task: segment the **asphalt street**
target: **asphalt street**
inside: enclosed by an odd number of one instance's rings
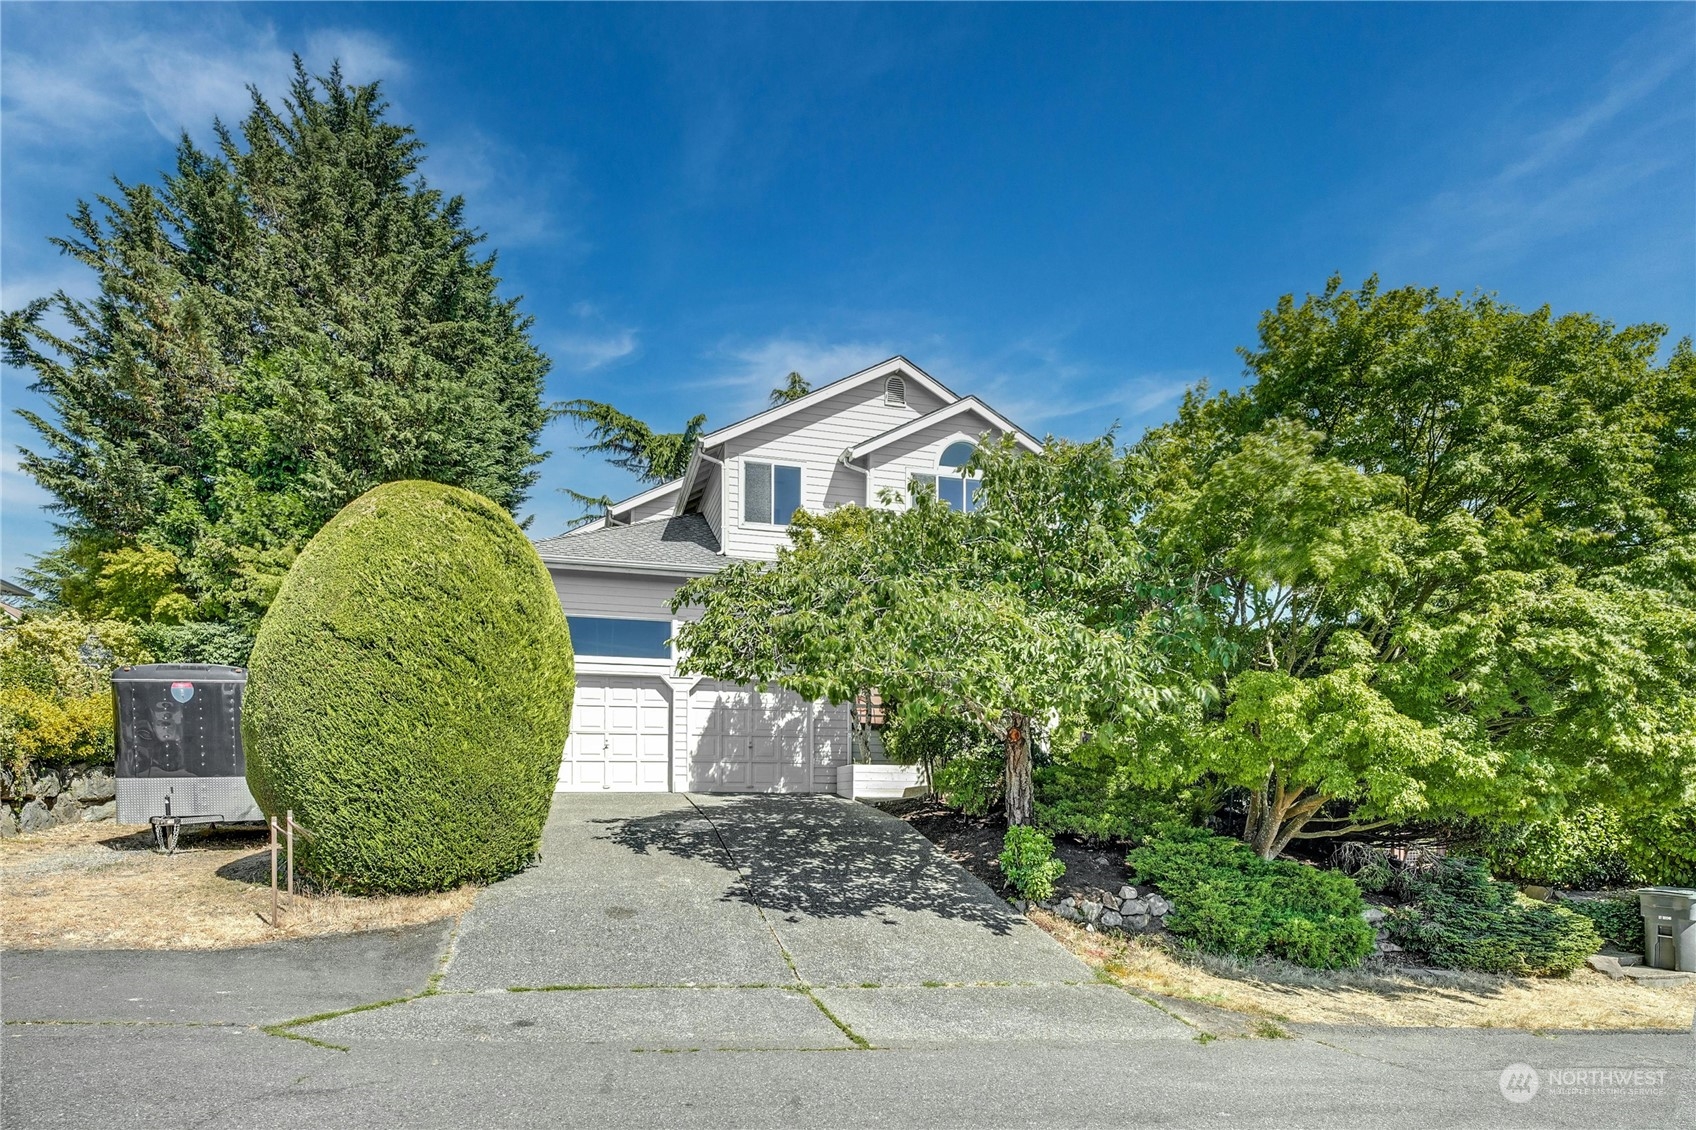
[[[1696,1127],[1696,1034],[1305,1028],[1284,1039],[1218,1035],[1203,1018],[1095,981],[1086,967],[901,823],[864,806],[832,799],[657,796],[561,797],[549,822],[541,865],[483,892],[460,923],[213,952],[44,951],[0,954],[0,1123],[7,1127],[698,1126]]]

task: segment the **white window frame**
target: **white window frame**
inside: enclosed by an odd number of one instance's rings
[[[975,455],[978,447],[977,441],[967,437],[958,435],[945,442],[936,458],[935,469],[932,474],[918,477],[929,480],[928,484],[940,500],[940,485],[944,478],[962,483],[962,502],[961,513],[970,513],[975,510],[970,505],[971,496],[968,485],[975,484],[980,491],[983,481],[981,477],[967,477],[959,467],[945,466],[941,461],[944,455],[951,448],[960,443],[964,443],[971,447]]]
[[[747,518],[747,490],[748,470],[749,464],[761,464],[772,468],[772,479],[771,502],[775,512],[775,471],[779,468],[793,468],[798,472],[799,482],[797,511],[806,510],[805,500],[807,483],[807,472],[804,464],[793,464],[780,462],[775,459],[745,457],[738,461],[740,465],[738,480],[739,497],[737,510],[743,526],[758,526],[777,529],[786,529],[791,523],[787,521],[752,521]]]

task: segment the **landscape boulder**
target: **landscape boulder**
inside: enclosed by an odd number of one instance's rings
[[[39,832],[55,826],[56,821],[50,809],[39,800],[31,799],[24,804],[17,817],[19,829],[24,832]]]

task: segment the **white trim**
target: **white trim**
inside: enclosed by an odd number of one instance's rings
[[[973,395],[959,399],[925,416],[919,417],[854,446],[844,453],[845,460],[859,459],[875,451],[918,433],[926,428],[968,412],[975,413],[1034,454],[1042,451],[1042,445]]]
[[[708,453],[698,444],[693,450],[683,478],[679,480],[680,485],[687,484],[688,490],[680,489],[673,508],[673,516],[680,516],[684,513],[694,493],[695,479],[700,462],[712,463],[723,471],[725,467],[725,461]]]
[[[541,559],[548,568],[596,572],[628,573],[633,572],[664,576],[692,577],[711,575],[723,566],[712,567],[601,559],[588,559],[541,555]]]
[[[586,654],[575,656],[575,670],[584,674],[615,675],[634,675],[653,676],[671,680],[675,664],[673,660],[655,659],[642,659],[596,656]]]
[[[679,491],[685,479],[679,477],[617,502],[608,504],[606,513],[609,517],[619,512],[662,497],[665,493]],[[630,523],[618,523],[626,526]]]

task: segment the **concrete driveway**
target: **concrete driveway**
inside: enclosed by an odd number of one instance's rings
[[[329,1127],[362,1126],[1128,1126],[1659,1127],[1696,1124],[1696,1044],[1688,1034],[1595,1034],[1345,1029],[1296,1031],[1290,1039],[1215,1038],[1125,991],[1092,981],[1085,967],[897,820],[836,798],[560,796],[547,828],[542,865],[484,891],[460,923],[219,952],[9,952],[0,957],[5,1022],[0,1100],[6,1127],[121,1125]],[[1504,1067],[1517,1062],[1578,1073],[1623,1069],[1635,1082],[1576,1087],[1515,1104],[1498,1087]]]
[[[676,794],[562,794],[553,806],[538,866],[481,894],[461,929],[445,987],[459,989],[593,985],[742,985],[885,986],[972,982],[1075,983],[1093,979],[1085,966],[904,823],[864,804],[820,796],[688,796]]]
[[[482,893],[460,927],[442,987],[466,997],[437,997],[317,1025],[334,1037],[437,1038],[488,1025],[503,1006],[488,990],[534,990],[526,1039],[547,1039],[572,1030],[604,1041],[641,1047],[745,1046],[782,1047],[897,1046],[951,1039],[994,1039],[1088,1023],[1102,1039],[1189,1037],[1188,1027],[1122,991],[1096,983],[1087,967],[902,822],[868,806],[832,797],[565,794],[554,803],[538,867]]]

